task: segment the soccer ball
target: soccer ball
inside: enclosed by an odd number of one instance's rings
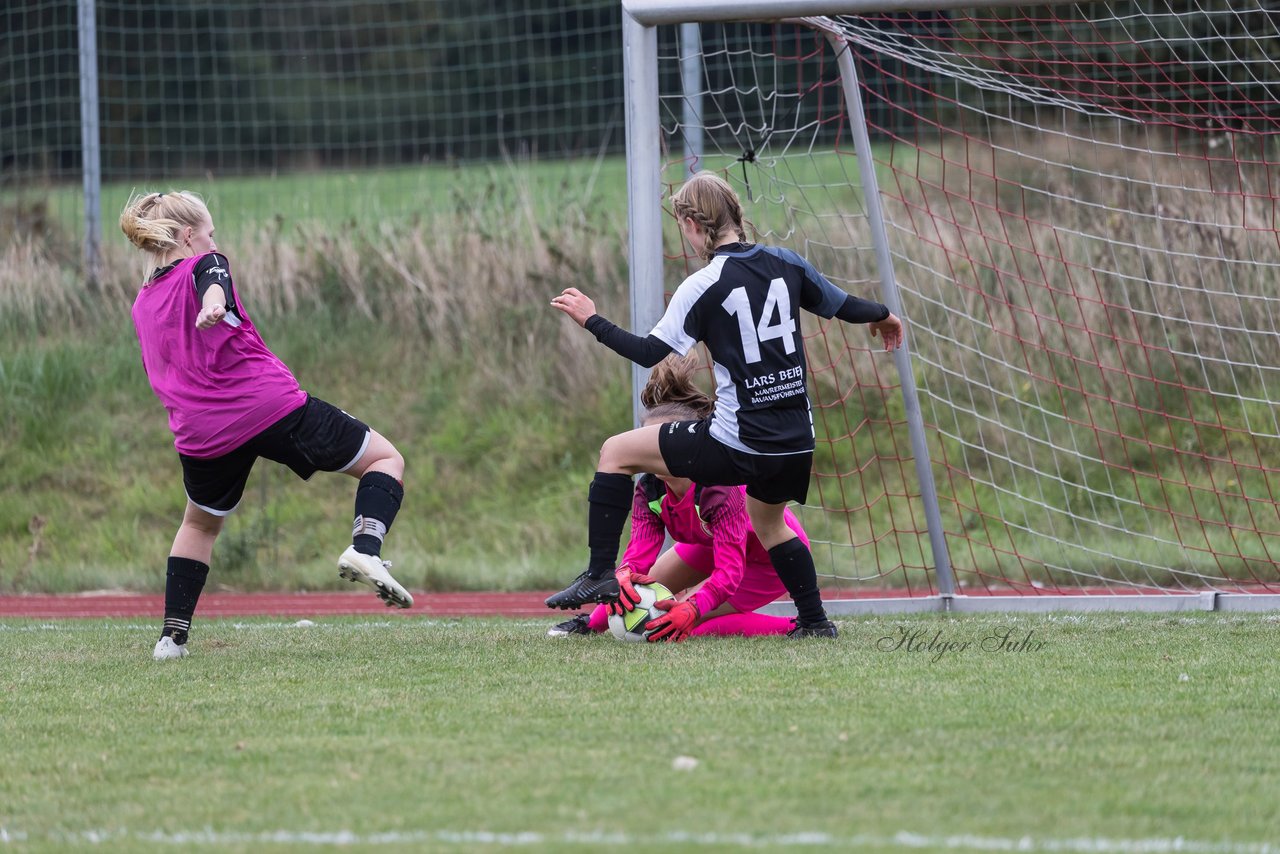
[[[611,614],[608,618],[608,623],[611,634],[618,639],[629,642],[644,642],[649,634],[647,627],[650,620],[657,618],[667,613],[654,607],[657,601],[675,598],[670,590],[663,585],[657,582],[649,584],[638,584],[634,585],[640,600],[634,610],[624,612],[620,615]]]

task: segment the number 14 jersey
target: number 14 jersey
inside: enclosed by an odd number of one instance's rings
[[[798,312],[799,308],[830,319],[848,296],[791,249],[738,243],[721,247],[707,266],[686,278],[674,293],[664,315],[651,333],[683,356],[700,341],[705,343],[713,359],[718,398],[709,433],[723,444],[743,452],[761,455],[784,455],[812,451],[815,445],[813,422],[807,391],[807,366]]]

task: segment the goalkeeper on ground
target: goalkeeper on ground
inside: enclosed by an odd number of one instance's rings
[[[680,640],[689,635],[782,635],[795,629],[794,620],[752,612],[787,593],[749,522],[743,486],[700,486],[685,478],[645,474],[636,482],[631,511],[631,537],[615,576],[619,589],[619,600],[607,607],[615,611],[632,610],[638,600],[634,584],[658,582],[677,592],[685,589],[699,616],[691,627],[681,627],[666,617],[651,622],[649,640]],[[697,357],[671,355],[656,366],[641,394],[648,424],[701,419],[711,415],[715,403],[691,380]],[[557,636],[603,632],[607,627],[607,608],[602,603],[589,614],[581,614],[550,629],[548,635]],[[786,524],[805,544],[809,540],[795,515],[788,509],[785,513]],[[668,534],[676,544],[660,555]],[[659,609],[672,607],[676,599],[658,603]]]

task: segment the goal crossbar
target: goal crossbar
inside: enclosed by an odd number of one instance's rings
[[[972,0],[761,0],[757,3],[749,0],[622,0],[624,14],[643,26],[651,26],[701,22],[764,21],[830,15],[861,15],[877,13],[1036,5],[1016,0],[999,0],[977,3]]]

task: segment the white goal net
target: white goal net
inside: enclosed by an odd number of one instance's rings
[[[675,26],[657,27],[664,188],[677,187],[691,166],[718,171],[739,190],[759,240],[792,247],[850,292],[880,299],[882,273],[837,59],[840,49],[852,52],[879,187],[884,229],[906,321],[928,455],[957,591],[971,594],[1280,592],[1280,359],[1277,208],[1280,175],[1280,21],[1258,4],[1131,2],[838,17],[816,22],[702,24],[695,56]],[[843,594],[939,591],[898,371],[862,328],[808,318],[806,329],[819,445],[809,506],[801,511],[829,586]],[[668,214],[664,227],[667,288],[694,267]],[[681,82],[694,58],[698,87]]]

